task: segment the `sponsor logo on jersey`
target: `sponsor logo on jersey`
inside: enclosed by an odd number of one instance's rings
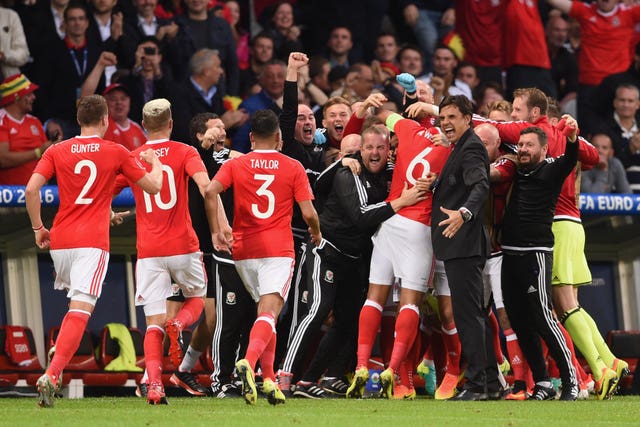
[[[32,135],[36,136],[40,134],[40,132],[37,126],[33,124],[30,126],[30,130],[32,134]]]

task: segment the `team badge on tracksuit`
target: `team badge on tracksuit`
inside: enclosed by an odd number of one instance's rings
[[[227,292],[226,297],[226,304],[229,305],[235,305],[236,303],[236,296],[235,292]]]
[[[330,270],[326,270],[324,278],[324,281],[328,283],[333,283],[334,281],[334,273]]]

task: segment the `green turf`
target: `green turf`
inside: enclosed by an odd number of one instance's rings
[[[320,400],[290,399],[283,405],[272,407],[263,398],[254,406],[247,406],[242,399],[170,398],[170,406],[149,406],[140,398],[88,398],[75,400],[65,399],[57,400],[54,408],[38,408],[35,398],[0,399],[0,425],[13,426],[80,426],[84,427],[105,426],[244,426],[257,427],[280,426],[367,426],[401,427],[418,426],[521,426],[525,427],[542,426],[636,426],[640,424],[640,396],[615,396],[613,400],[600,402],[595,400],[572,402],[549,401],[545,402],[446,402],[423,399],[412,401],[356,400]]]

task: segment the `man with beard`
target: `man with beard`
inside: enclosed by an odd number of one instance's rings
[[[571,353],[552,313],[551,298],[551,277],[554,237],[551,228],[556,203],[564,181],[576,165],[578,154],[577,125],[574,119],[569,118],[558,125],[567,139],[565,155],[559,157],[546,159],[548,149],[547,135],[541,128],[533,126],[522,130],[517,147],[518,170],[504,218],[502,244],[503,255],[502,276],[504,302],[513,328],[518,336],[522,350],[530,366],[536,384],[530,400],[553,400],[556,394],[546,369],[539,338],[543,338],[559,368],[563,382],[561,400],[575,400],[578,393],[576,373],[571,361]]]

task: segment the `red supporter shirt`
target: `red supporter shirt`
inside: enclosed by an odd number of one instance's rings
[[[577,1],[573,1],[568,15],[577,19],[580,25],[582,43],[579,54],[579,83],[587,85],[599,85],[603,79],[609,75],[625,71],[629,68],[632,60],[629,44],[632,37],[635,23],[640,21],[640,6],[627,7],[619,4],[610,12],[605,14],[599,11],[595,2],[590,5]]]
[[[20,121],[16,120],[7,113],[2,115],[0,123],[0,143],[9,143],[9,151],[14,152],[19,152],[32,151],[42,145],[47,140],[46,135],[40,120],[33,116],[28,114]],[[0,184],[7,185],[26,185],[39,160],[34,159],[18,166],[7,168],[0,168]]]
[[[117,174],[122,173],[133,182],[140,180],[146,173],[142,160],[132,156],[128,151],[118,144],[93,136],[83,137],[79,136],[53,145],[46,151],[36,167],[34,173],[39,173],[48,180],[53,176],[57,177],[60,205],[50,232],[51,249],[61,249],[91,247],[109,251],[110,208]]]
[[[501,175],[503,181],[491,183],[491,191],[487,207],[489,210],[489,218],[487,218],[490,222],[488,229],[491,237],[492,248],[492,252],[498,252],[500,248],[496,234],[501,227],[507,202],[507,198],[513,180],[517,171],[517,167],[515,161],[505,157],[500,157],[492,164]],[[501,152],[500,155],[506,154]]]
[[[132,155],[137,157],[140,152],[153,148],[163,165],[163,182],[161,191],[155,195],[148,194],[131,180],[127,180],[120,176],[116,185],[116,192],[127,186],[131,187],[136,203],[137,257],[143,258],[171,256],[199,252],[199,242],[196,234],[193,229],[188,206],[188,183],[191,176],[198,172],[208,172],[200,156],[194,147],[178,142],[163,139],[151,141],[133,151]],[[147,169],[151,171],[151,165],[145,164]]]
[[[547,134],[549,147],[547,157],[557,157],[565,153],[566,143],[566,139],[562,132],[550,124],[546,116],[544,116],[534,123],[530,123],[525,121],[499,122],[489,120],[474,114],[473,119],[474,126],[481,123],[490,123],[498,129],[502,141],[508,143],[517,144],[522,129],[533,126],[538,126]],[[557,202],[554,219],[568,219],[580,222],[580,211],[578,207],[578,192],[576,186],[576,169],[574,169],[565,180]],[[599,162],[599,155],[597,149],[587,141],[579,137],[579,144],[578,161],[581,162],[585,169],[589,169]]]
[[[503,63],[504,69],[514,65],[531,66],[547,69],[551,69],[544,30],[538,9],[538,0],[509,0],[506,5],[503,29],[505,36],[502,40],[504,54]]]
[[[478,66],[499,67],[502,63],[502,32],[505,2],[509,0],[456,0],[455,5],[456,23],[455,30],[462,38],[465,49],[465,55],[464,60]]]
[[[403,119],[395,123],[394,130],[398,137],[398,145],[390,192],[387,201],[391,201],[400,197],[404,187],[405,182],[408,183],[409,188],[413,186],[418,178],[426,176],[428,172],[440,173],[451,151],[449,147],[435,146],[431,140],[432,132],[438,132],[434,129],[427,129],[413,120]],[[427,199],[410,206],[401,209],[396,213],[407,218],[431,226],[432,196],[428,191]]]
[[[118,124],[109,116],[109,125],[104,137],[104,139],[113,141],[122,145],[130,151],[132,151],[141,146],[146,142],[147,138],[145,133],[142,127],[133,121],[128,120],[128,124],[126,127],[122,127]]]
[[[293,239],[291,223],[294,202],[313,200],[313,194],[304,169],[299,162],[274,150],[255,150],[246,155],[225,162],[214,178],[226,189],[233,186],[234,190],[233,251],[233,260],[239,260],[272,257],[287,257],[294,258]]]

